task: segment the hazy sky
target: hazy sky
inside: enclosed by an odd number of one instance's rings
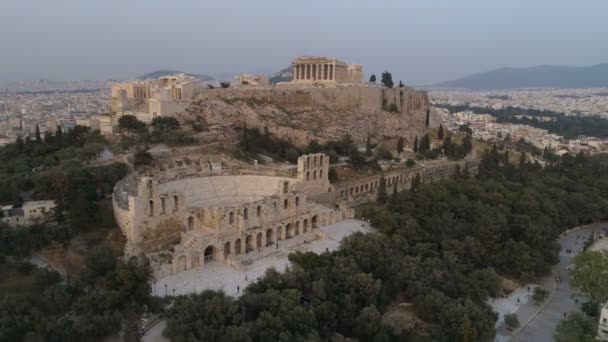
[[[507,66],[529,66],[541,64],[568,65],[589,65],[608,62],[608,0],[282,0],[161,0],[0,0],[0,81],[18,78],[79,79],[129,78],[158,69],[177,69],[189,72],[215,74],[226,72],[274,72],[289,65],[292,59],[301,55],[324,55],[337,57],[349,63],[363,64],[365,76],[388,69],[395,79],[414,85],[427,84],[459,77],[471,73]]]

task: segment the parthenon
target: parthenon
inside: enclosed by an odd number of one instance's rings
[[[328,84],[343,83],[361,83],[362,73],[362,66],[357,64],[349,65],[335,58],[321,57],[300,57],[293,61],[293,79],[292,83],[324,83]]]

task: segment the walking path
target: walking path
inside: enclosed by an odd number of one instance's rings
[[[527,341],[542,342],[552,342],[555,329],[561,320],[570,313],[579,309],[583,301],[574,297],[569,283],[570,279],[569,270],[573,258],[582,251],[583,245],[594,227],[589,226],[571,231],[566,235],[561,236],[559,240],[561,247],[559,254],[560,261],[553,269],[553,275],[545,278],[545,282],[551,283],[552,278],[556,277],[560,280],[547,288],[550,292],[550,296],[544,304],[539,307],[532,303],[527,303],[519,307],[516,313],[522,326],[511,335],[502,327],[498,331],[496,341],[512,341],[523,342]],[[566,253],[566,249],[571,249],[573,253]]]

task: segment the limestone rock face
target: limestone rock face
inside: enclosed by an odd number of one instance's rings
[[[219,125],[246,126],[252,128],[265,129],[279,137],[287,139],[300,146],[306,145],[310,141],[314,139],[321,143],[332,140],[336,140],[349,133],[357,143],[364,143],[369,135],[375,142],[404,136],[407,144],[413,142],[415,136],[422,136],[426,130],[425,122],[428,109],[428,98],[425,92],[394,89],[379,90],[377,99],[372,91],[366,90],[365,96],[359,96],[355,91],[341,91],[333,89],[296,90],[276,91],[263,90],[256,92],[220,91],[204,94],[191,104],[186,113],[178,116],[181,121],[199,120],[210,126]],[[394,103],[392,111],[386,110]],[[387,97],[386,91],[392,92]]]

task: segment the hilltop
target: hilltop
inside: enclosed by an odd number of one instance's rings
[[[173,70],[157,70],[137,77],[137,79],[143,80],[146,79],[155,79],[160,77],[182,73],[186,74],[186,75],[200,79],[202,81],[213,81],[214,79],[213,77],[208,75],[202,74],[194,74],[181,71]]]
[[[434,85],[438,87],[454,88],[487,89],[530,88],[546,87],[569,88],[585,88],[604,87],[608,86],[608,64],[600,64],[586,67],[564,66],[556,66],[544,65],[525,68],[502,68],[490,71],[478,73],[454,80],[441,83]]]

